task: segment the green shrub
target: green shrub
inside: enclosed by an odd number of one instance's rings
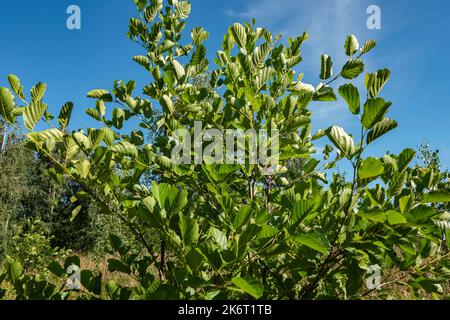
[[[15,232],[17,234],[13,236],[11,243],[11,247],[8,252],[7,260],[20,262],[22,266],[26,271],[34,273],[45,273],[47,270],[47,265],[55,259],[63,257],[68,253],[66,251],[56,248],[51,245],[51,237],[49,237],[44,229],[40,220],[29,219],[23,222]]]
[[[157,298],[234,299],[249,298],[278,299],[363,298],[377,290],[366,286],[367,272],[377,265],[383,272],[379,289],[380,296],[389,294],[389,284],[396,283],[416,292],[443,293],[442,285],[450,276],[448,253],[442,250],[442,232],[449,220],[449,214],[436,211],[435,204],[450,202],[450,192],[442,174],[422,167],[410,167],[416,153],[411,149],[377,158],[366,156],[366,151],[373,142],[397,127],[397,121],[385,117],[392,105],[379,95],[391,76],[388,68],[366,74],[364,82],[360,77],[365,70],[364,58],[376,45],[374,41],[366,41],[361,48],[356,37],[350,35],[344,43],[348,60],[333,79],[331,57],[322,56],[320,78],[324,83],[314,86],[302,82],[303,74],[297,75],[293,69],[301,62],[301,47],[308,38],[307,33],[283,43],[266,29],[250,24],[233,24],[225,36],[213,70],[209,69],[204,43],[209,33],[201,27],[192,30],[188,39],[182,33],[191,8],[188,1],[170,1],[165,6],[161,0],[136,1],[141,18],[131,18],[128,36],[145,48],[144,54],[133,58],[153,79],[143,90],[144,98],[134,95],[135,81],[115,81],[112,90],[96,89],[87,94],[95,100],[95,106],[87,110],[87,114],[98,121],[98,127],[70,132],[66,130],[74,104],[68,103],[63,106],[54,127],[41,131],[32,130],[48,108],[42,101],[46,86],[38,83],[32,90],[31,100],[23,110],[16,106],[11,91],[6,88],[0,88],[0,114],[27,137],[29,146],[52,162],[51,174],[57,182],[70,177],[82,188],[75,196],[79,200],[90,198],[98,202],[100,212],[117,216],[146,250],[145,254],[136,253],[116,235],[110,238],[115,257],[109,260],[109,271],[127,274],[135,280],[136,285],[122,286],[113,281],[107,283],[105,290],[111,299],[152,299]],[[250,163],[249,153],[241,164],[178,164],[172,158],[174,131],[183,128],[194,131],[195,121],[224,132],[228,129],[278,130],[280,158],[276,170],[267,175],[266,166]],[[338,100],[338,95],[345,101],[358,124],[358,135],[351,135],[338,125],[313,131],[311,105]],[[100,274],[84,269],[80,280],[90,297],[98,297],[102,290]],[[349,180],[332,170],[341,160],[349,163],[352,169]],[[18,77],[10,76],[11,89],[19,99],[25,100]],[[320,138],[328,140],[323,159],[318,160],[315,146]],[[297,168],[300,178],[289,177],[288,166],[297,159],[303,159]],[[194,85],[190,78],[208,74],[209,86]],[[127,133],[124,123],[132,119],[139,122],[139,129]],[[53,264],[51,268],[56,275],[65,276],[64,267]],[[332,86],[338,78],[347,82],[335,90]],[[22,117],[26,130],[20,129],[16,122]],[[143,131],[150,132],[154,139],[147,141]],[[157,233],[158,248],[149,235]],[[359,81],[363,90],[352,84],[350,80]],[[275,143],[275,136],[269,136],[269,143]],[[153,183],[144,183],[149,176]],[[73,211],[74,218],[81,206]],[[60,292],[49,297],[61,297]]]

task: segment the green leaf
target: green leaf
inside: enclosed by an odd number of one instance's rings
[[[136,130],[131,133],[131,140],[130,140],[133,144],[138,145],[143,145],[145,140],[144,135],[145,134],[141,131]]]
[[[191,11],[191,4],[187,1],[177,1],[175,4],[175,14],[178,19],[187,19]]]
[[[247,42],[247,35],[244,26],[239,23],[235,23],[230,28],[230,34],[231,36],[241,49],[245,49]]]
[[[269,67],[264,67],[263,69],[259,70],[258,74],[255,78],[254,82],[256,91],[260,91],[265,85],[272,77],[274,73],[274,72],[273,68]]]
[[[81,148],[86,151],[91,148],[91,143],[87,136],[82,132],[76,132],[72,134],[75,141],[78,145]]]
[[[135,145],[132,144],[126,141],[120,141],[120,142],[110,148],[111,151],[123,156],[129,156],[133,158],[137,158],[138,156],[138,151]]]
[[[259,280],[248,278],[249,277],[243,278],[239,276],[235,276],[237,277],[232,278],[231,282],[235,285],[236,285],[239,290],[240,291],[248,294],[252,296],[253,298],[258,299],[262,297],[263,295],[263,291],[264,291],[262,283]]]
[[[194,220],[182,214],[180,214],[180,219],[179,224],[182,237],[183,241],[186,246],[197,243],[199,236],[199,224]]]
[[[149,6],[145,9],[144,16],[146,20],[147,23],[149,23],[153,21],[155,19],[158,12],[162,7],[162,0],[155,0],[157,1],[152,1],[150,6]]]
[[[207,39],[209,37],[209,33],[204,29],[201,27],[195,27],[191,32],[191,37],[195,45],[198,47],[204,43]]]
[[[112,248],[115,252],[120,252],[120,250],[122,246],[122,242],[121,238],[116,235],[112,234],[110,234],[109,238],[110,244]]]
[[[370,40],[366,41],[362,48],[360,50],[362,54],[366,54],[367,53],[374,48],[375,48],[376,44],[377,43],[373,40]]]
[[[428,206],[424,205],[418,205],[410,211],[410,215],[408,215],[408,220],[409,220],[414,223],[418,223],[431,222],[431,219],[436,213],[434,209]]]
[[[414,204],[414,194],[412,194],[408,196],[404,196],[399,199],[399,205],[401,213],[404,214],[408,213],[410,211]]]
[[[0,113],[1,115],[8,123],[13,124],[15,121],[15,117],[13,113],[15,105],[14,101],[14,97],[8,89],[4,87],[0,88]]]
[[[10,278],[13,283],[15,282],[22,276],[23,272],[23,268],[21,264],[19,262],[15,261],[13,262],[11,262],[8,266],[8,274]]]
[[[74,167],[81,179],[86,179],[89,174],[90,166],[90,162],[86,159],[82,159],[84,160],[78,160],[78,161],[74,163]]]
[[[343,78],[348,79],[353,79],[360,75],[364,70],[364,63],[359,59],[350,59],[344,66],[341,74]]]
[[[60,125],[62,128],[66,128],[69,124],[73,108],[73,106],[74,106],[72,102],[66,102],[61,109],[58,117],[58,121]]]
[[[378,209],[369,209],[365,211],[358,211],[357,215],[372,221],[379,223],[384,223],[386,220],[386,214]]]
[[[151,70],[151,66],[150,61],[148,58],[149,57],[138,55],[140,56],[134,56],[133,59],[136,62],[145,68],[145,69],[150,70]]]
[[[173,103],[170,97],[166,95],[163,95],[160,101],[160,103],[165,113],[171,114],[174,112],[174,108]]]
[[[227,238],[225,233],[220,230],[213,227],[210,229],[210,233],[213,238],[222,250],[226,250],[228,247],[228,243]]]
[[[104,142],[105,132],[105,131],[101,129],[89,129],[88,136],[90,143],[91,147],[95,149],[96,148],[100,145],[103,140]]]
[[[102,100],[106,102],[112,102],[113,98],[109,91],[102,89],[96,89],[91,91],[87,94],[88,99],[89,98],[92,98]]]
[[[258,235],[257,240],[266,239],[271,239],[275,237],[279,232],[279,229],[267,224],[262,224],[261,227],[262,228],[259,234]]]
[[[381,176],[384,172],[384,167],[381,161],[377,159],[373,158],[366,158],[362,163],[360,168],[359,169],[358,174],[360,179],[366,179]]]
[[[147,4],[147,0],[134,0],[135,3],[139,11],[140,11],[144,10]]]
[[[336,101],[337,99],[335,94],[333,88],[326,86],[323,85],[314,93],[313,98],[314,101]]]
[[[340,150],[342,154],[348,158],[349,158],[355,153],[355,149],[354,142],[353,138],[344,131],[344,129],[338,126],[331,126],[326,132],[327,135],[331,142]]]
[[[186,206],[187,202],[187,194],[186,190],[179,190],[176,186],[172,186],[164,183],[160,184],[155,183],[157,182],[152,182],[152,191],[155,199],[157,200],[161,207],[171,214],[175,214],[179,212]]]
[[[349,107],[350,111],[354,114],[359,114],[360,110],[360,95],[358,90],[354,85],[350,84],[345,84],[340,87],[338,91],[340,95],[346,102]]]
[[[205,255],[197,248],[192,248],[186,256],[186,259],[188,264],[191,268],[191,269],[195,271],[198,270],[206,259]]]
[[[72,212],[71,216],[69,220],[71,222],[75,221],[74,220],[78,215],[82,208],[82,205],[78,205]]]
[[[46,121],[50,121],[54,119],[53,113],[52,115],[50,112],[46,111],[44,114],[44,118]]]
[[[25,98],[24,96],[23,87],[20,82],[20,79],[15,75],[12,74],[8,75],[8,81],[14,93],[15,93],[23,102]]]
[[[345,53],[347,56],[351,56],[357,52],[359,48],[359,43],[357,39],[354,35],[349,35],[346,40],[345,47]]]
[[[255,67],[259,68],[263,68],[266,60],[272,48],[268,42],[264,42],[261,46],[256,48],[253,54],[253,63]]]
[[[418,277],[420,278],[410,280],[409,282],[415,285],[419,285],[424,291],[428,293],[439,294],[443,294],[443,289],[441,284],[439,283],[443,280],[435,279],[429,279],[422,277]]]
[[[384,119],[376,123],[374,127],[368,132],[366,140],[367,144],[369,144],[373,142],[373,141],[394,129],[399,125],[396,121],[389,118],[382,118]]]
[[[16,107],[18,108],[14,108],[12,112],[12,115],[15,117],[23,115],[24,111],[25,111],[25,107]]]
[[[41,101],[45,93],[47,86],[46,84],[39,82],[31,89],[31,97],[33,102],[36,102]]]
[[[90,292],[96,295],[97,295],[101,294],[102,286],[102,279],[101,274],[99,275],[94,275],[93,271],[87,270],[82,270],[80,273],[80,281],[84,288],[85,288]]]
[[[32,102],[29,106],[25,108],[25,110],[23,114],[23,118],[25,127],[29,130],[32,131],[37,123],[41,118],[43,116],[47,109],[47,105],[41,101],[36,101],[38,102]]]
[[[415,255],[416,254],[416,250],[413,244],[407,239],[402,238],[402,239],[399,240],[398,245],[404,252],[411,255]]]
[[[391,105],[391,103],[386,101],[380,97],[375,99],[368,99],[364,106],[364,109],[361,121],[363,125],[366,129],[370,129],[374,127],[379,121],[381,121]]]
[[[322,129],[318,129],[318,131],[312,136],[311,140],[316,140],[320,139],[326,135],[326,131]]]
[[[401,172],[405,170],[409,165],[414,158],[416,153],[413,149],[408,148],[404,150],[399,154],[399,155],[397,163],[398,163],[398,171]]]
[[[133,271],[130,270],[130,267],[121,261],[116,259],[108,259],[108,271],[111,272],[119,272],[127,274],[129,274]]]
[[[115,128],[120,129],[123,127],[123,123],[125,119],[125,112],[123,109],[119,108],[115,108],[112,113],[113,118],[112,119],[112,124],[113,124]],[[99,114],[95,113],[97,114],[89,114],[92,116],[99,116]],[[95,111],[97,110],[93,109],[91,109]]]
[[[308,233],[310,234],[305,234],[294,237],[296,242],[309,247],[323,254],[327,254],[329,251],[331,247],[331,245],[328,239],[324,234],[316,233]]]
[[[103,116],[104,116],[106,111],[106,107],[104,101],[102,100],[98,100],[96,103],[96,108],[100,115]]]
[[[89,108],[84,112],[87,112],[85,113],[94,119],[99,121],[101,120],[101,116],[97,109],[93,108]],[[100,99],[99,101],[101,101]]]
[[[180,81],[185,75],[185,70],[183,66],[176,60],[172,60],[172,65],[174,69],[178,81]]]
[[[113,145],[114,142],[117,137],[117,134],[112,130],[109,128],[105,127],[101,129],[104,133],[104,140],[106,144],[110,146]]]
[[[446,203],[450,202],[450,192],[446,190],[439,190],[435,191],[432,191],[423,195],[423,199],[422,202],[425,203]]]
[[[71,256],[67,257],[67,258],[64,263],[64,270],[65,268],[66,272],[69,267],[74,265],[79,267],[81,266],[80,259],[79,257],[74,255],[75,256]]]
[[[401,193],[404,185],[406,183],[407,177],[407,172],[394,172],[394,173],[389,184],[389,186],[388,193],[392,196],[397,195]]]
[[[320,161],[316,159],[312,158],[305,164],[303,169],[306,174],[309,174],[313,172],[313,169],[314,171],[319,163],[320,165]]]
[[[333,64],[331,59],[332,58],[327,55],[322,55],[321,58],[321,66],[320,79],[324,80],[328,79],[332,76],[333,72],[332,67]]]
[[[31,132],[27,134],[27,137],[31,140],[36,142],[40,142],[50,140],[48,139],[53,139],[57,142],[59,142],[63,140],[64,134],[59,130],[55,128],[51,128],[53,129],[47,129],[42,131],[36,132]]]
[[[299,199],[294,203],[293,210],[292,218],[289,225],[297,227],[306,217],[309,212],[313,204],[312,204],[311,200],[307,199]]]
[[[387,69],[384,69],[380,70],[375,73],[370,73],[366,74],[365,80],[365,84],[366,88],[369,93],[371,98],[376,98],[381,90],[387,82],[389,80],[391,72]]]
[[[173,164],[171,159],[165,156],[157,156],[155,160],[155,161],[159,166],[162,170],[169,170],[172,168]]]
[[[47,267],[48,270],[58,277],[61,278],[66,274],[65,270],[62,267],[57,261],[52,261]]]
[[[249,219],[250,219],[252,212],[249,206],[244,206],[246,207],[242,207],[236,215],[234,220],[233,222],[233,226],[237,229],[239,230],[243,225],[247,224]]]
[[[205,59],[206,55],[206,48],[204,45],[200,45],[202,46],[199,46],[192,56],[190,63],[190,65],[194,66],[198,65]]]
[[[170,202],[170,213],[172,214],[176,214],[182,211],[185,206],[187,205],[188,201],[187,197],[188,195],[187,191],[183,189],[184,190],[180,190],[174,186],[172,186],[171,193],[170,198],[169,196]],[[175,197],[173,197],[173,194],[175,194]]]
[[[407,221],[405,217],[400,213],[396,211],[391,210],[385,213],[389,224],[392,225],[404,224],[408,222]]]
[[[218,52],[217,50],[217,59],[215,60],[217,65],[222,66],[226,66],[228,61],[227,54],[226,56],[225,52],[219,50]]]

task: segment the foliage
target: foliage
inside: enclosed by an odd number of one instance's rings
[[[43,173],[39,172],[39,163],[35,158],[33,152],[25,148],[22,140],[2,122],[0,126],[3,132],[2,137],[2,149],[0,153],[0,167],[3,169],[0,173],[0,217],[1,225],[0,238],[2,245],[0,251],[0,257],[5,256],[11,243],[11,239],[14,235],[16,226],[21,219],[26,219],[35,216],[44,216],[49,206],[48,195],[45,191],[45,184],[38,183],[38,180],[43,177]]]
[[[117,216],[147,250],[144,255],[134,252],[116,236],[111,236],[111,244],[116,257],[109,260],[109,271],[127,274],[138,282],[136,286],[125,287],[110,281],[105,289],[111,299],[193,298],[197,299],[242,298],[269,299],[362,298],[374,290],[365,287],[366,273],[370,265],[379,265],[386,274],[397,268],[408,276],[393,280],[417,291],[440,293],[450,274],[448,254],[439,250],[448,237],[442,238],[442,224],[447,225],[450,214],[435,210],[434,204],[450,202],[449,185],[442,185],[442,176],[427,168],[410,167],[416,153],[411,149],[377,158],[364,156],[370,144],[397,127],[397,121],[385,117],[392,105],[379,95],[391,76],[388,69],[365,75],[365,93],[349,82],[336,89],[359,124],[360,136],[355,137],[338,125],[312,132],[310,104],[335,101],[339,98],[331,84],[337,79],[360,80],[365,68],[364,58],[375,46],[375,41],[368,41],[361,48],[355,36],[348,36],[344,47],[348,60],[334,79],[331,56],[323,56],[320,77],[325,83],[314,86],[302,82],[303,74],[296,75],[293,69],[302,61],[301,47],[308,38],[307,32],[284,43],[264,28],[236,23],[230,27],[214,62],[218,67],[210,71],[205,44],[209,32],[200,27],[193,29],[188,40],[181,35],[192,6],[186,1],[136,0],[140,16],[130,20],[129,38],[145,48],[144,54],[133,58],[153,79],[144,89],[145,99],[134,95],[135,81],[115,81],[112,90],[94,89],[87,96],[95,100],[95,107],[88,109],[87,114],[98,121],[98,128],[68,132],[71,104],[65,104],[58,118],[58,124],[41,131],[32,131],[35,125],[45,114],[44,94],[46,86],[40,83],[32,89],[31,102],[26,102],[17,76],[10,89],[1,87],[0,115],[27,137],[29,146],[53,163],[50,174],[58,181],[69,178],[78,183],[81,189],[75,196],[79,201],[88,198],[95,199],[103,213]],[[271,175],[265,175],[263,166],[250,164],[247,157],[245,163],[227,164],[176,164],[171,158],[173,132],[181,127],[193,130],[195,120],[221,131],[228,129],[278,129],[280,139],[280,164]],[[89,297],[97,297],[101,290],[100,275],[84,269],[82,281]],[[348,161],[353,169],[350,182],[337,174],[327,177],[339,161]],[[325,148],[325,160],[320,167],[315,155],[314,141],[327,138],[331,144]],[[303,158],[301,179],[288,179],[287,163]],[[209,87],[193,85],[190,79],[209,72]],[[30,281],[10,264],[9,281]],[[127,133],[125,123],[133,118],[139,122],[140,129]],[[64,276],[64,266],[52,264],[52,269],[56,276]],[[148,239],[155,232],[160,240],[159,249]],[[13,93],[26,105],[22,108],[14,103]],[[155,139],[146,141],[142,130],[151,132]],[[60,297],[51,286],[49,298]],[[154,177],[151,185],[144,183],[144,177]],[[337,158],[328,161],[334,149]],[[382,283],[382,290],[389,290],[387,283]],[[79,211],[78,206],[73,212],[74,218]]]
[[[7,138],[0,154],[0,165],[3,169],[0,173],[0,216],[2,228],[0,234],[2,245],[0,251],[0,256],[8,254],[8,248],[14,244],[12,238],[19,233],[23,227],[27,228],[28,219],[37,219],[41,221],[42,230],[52,239],[52,246],[68,248],[78,250],[90,250],[96,243],[96,239],[104,236],[100,234],[102,228],[107,226],[93,225],[92,220],[96,219],[95,204],[90,199],[82,201],[83,205],[78,217],[71,222],[69,220],[72,210],[77,206],[70,202],[70,198],[80,189],[75,182],[65,179],[61,186],[50,180],[46,173],[46,168],[49,169],[49,163],[24,146],[24,141],[2,123],[1,127],[5,133],[2,137]]]
[[[51,239],[47,236],[40,220],[34,220],[30,219],[23,223],[13,238],[11,249],[9,250],[7,260],[14,261],[20,261],[23,268],[28,271],[36,273],[45,273],[47,265],[53,260],[66,254],[66,252],[53,247],[50,241]]]

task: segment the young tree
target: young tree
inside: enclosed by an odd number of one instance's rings
[[[416,153],[409,148],[397,155],[388,154],[380,158],[366,157],[365,152],[372,142],[397,127],[397,122],[385,116],[392,104],[379,96],[391,73],[387,69],[365,74],[365,94],[352,84],[364,71],[363,57],[376,46],[371,39],[361,46],[355,36],[348,36],[344,46],[348,60],[334,78],[331,58],[323,54],[320,78],[324,83],[314,86],[302,82],[303,74],[296,74],[294,68],[302,61],[301,47],[308,38],[308,33],[287,40],[287,44],[254,23],[234,24],[230,27],[215,60],[216,68],[210,69],[204,43],[210,34],[201,27],[194,28],[186,39],[183,32],[192,6],[188,1],[135,0],[140,16],[130,20],[129,37],[144,49],[143,54],[133,58],[153,79],[142,91],[146,98],[134,96],[135,81],[115,81],[112,90],[96,89],[87,94],[97,102],[86,113],[98,121],[99,127],[67,132],[72,103],[62,107],[57,124],[43,131],[34,131],[35,124],[46,115],[47,106],[43,101],[46,86],[39,82],[31,91],[31,101],[27,103],[18,77],[9,76],[10,88],[26,107],[17,107],[10,89],[0,88],[0,114],[27,137],[30,146],[53,163],[52,174],[56,180],[73,179],[83,188],[77,195],[78,199],[93,198],[105,213],[117,215],[148,251],[144,256],[132,253],[117,237],[111,235],[111,245],[120,258],[109,260],[109,270],[127,274],[140,283],[132,288],[109,282],[106,291],[111,298],[190,298],[209,299],[226,298],[305,299],[331,297],[360,298],[376,289],[365,286],[366,271],[376,264],[389,275],[392,270],[402,269],[406,276],[381,283],[380,288],[387,291],[389,282],[399,282],[413,289],[440,292],[442,282],[447,279],[449,262],[446,255],[435,251],[443,239],[435,221],[449,218],[436,212],[430,203],[450,202],[449,190],[438,188],[429,176],[409,166]],[[213,157],[219,155],[225,140],[199,141],[187,153],[201,162],[175,162],[172,152],[177,146],[177,130],[187,130],[195,137],[196,121],[202,122],[202,134],[213,127],[225,137],[228,129],[269,131],[265,139],[260,136],[256,141],[268,149],[279,141],[278,165],[268,168],[266,163],[252,163],[252,152],[247,152],[242,160],[232,163],[210,162],[211,158],[199,156],[201,151]],[[312,132],[310,102],[336,101],[337,96],[332,85],[341,77],[349,82],[336,89],[360,126],[360,136],[354,137],[338,125]],[[315,140],[324,138],[331,142],[324,152],[336,151],[337,158],[322,165],[313,157]],[[326,172],[339,161],[348,161],[353,168],[350,182],[337,175],[328,181]],[[302,179],[289,181],[286,175],[288,162],[302,158]],[[82,277],[83,284],[94,296],[99,294],[99,276],[91,272]],[[128,119],[138,119],[140,128],[129,133],[122,129]],[[209,86],[193,86],[191,79],[208,73]],[[155,231],[159,238],[158,247],[149,240],[148,234]],[[150,132],[156,137],[149,145],[142,130]],[[16,282],[29,281],[20,272],[16,272]],[[154,180],[150,187],[142,180],[150,175]],[[224,156],[236,156],[236,148]],[[53,289],[50,299],[61,293]],[[18,120],[21,116],[25,127],[19,127]],[[241,144],[252,144],[248,136]],[[61,270],[53,265],[56,274],[62,275]],[[156,277],[151,267],[158,269]]]

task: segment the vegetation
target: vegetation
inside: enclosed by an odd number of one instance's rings
[[[415,151],[411,149],[377,158],[366,156],[371,144],[398,126],[396,120],[385,117],[392,104],[379,95],[391,76],[388,68],[364,75],[364,57],[377,45],[371,39],[360,46],[355,36],[348,36],[344,47],[348,60],[334,77],[331,57],[323,55],[320,78],[324,83],[314,86],[302,82],[303,74],[297,75],[293,69],[302,62],[301,47],[308,38],[307,33],[283,43],[280,38],[252,23],[232,25],[223,39],[222,50],[218,51],[214,69],[210,69],[205,44],[209,32],[200,27],[191,30],[188,39],[183,31],[192,6],[187,1],[135,0],[140,17],[131,19],[128,37],[143,48],[143,54],[132,58],[151,76],[152,81],[143,88],[143,97],[134,95],[135,81],[115,81],[112,90],[96,89],[87,94],[96,104],[85,113],[99,122],[97,127],[68,131],[73,104],[67,101],[55,119],[48,111],[44,99],[46,84],[35,84],[28,101],[18,76],[8,76],[10,87],[0,88],[0,114],[6,122],[24,137],[27,147],[39,154],[52,184],[65,190],[56,197],[65,208],[62,218],[75,221],[93,203],[94,215],[112,217],[129,230],[120,236],[111,232],[107,271],[121,277],[106,279],[101,270],[82,269],[79,274],[82,287],[71,289],[61,283],[78,275],[65,273],[73,265],[80,266],[80,258],[75,256],[55,258],[46,268],[53,275],[46,278],[26,268],[26,259],[8,261],[0,278],[3,294],[16,299],[67,299],[78,298],[141,299],[343,299],[384,298],[395,295],[394,288],[403,287],[413,297],[446,295],[444,287],[450,276],[449,243],[449,218],[450,187],[447,173],[441,171],[436,156],[424,149],[424,165],[413,165]],[[279,136],[269,136],[268,147],[279,137],[279,165],[267,174],[266,166],[251,164],[248,152],[244,162],[232,164],[211,163],[205,158],[202,164],[180,164],[173,161],[174,132],[182,127],[194,132],[194,121],[201,121],[204,129],[278,130]],[[313,131],[311,105],[338,100],[338,96],[343,99],[359,124],[360,134],[355,138],[339,125]],[[377,264],[383,272],[380,288],[366,287],[367,270]],[[334,168],[341,161],[349,162],[353,171],[346,175],[338,174]],[[319,158],[315,145],[320,138],[330,141]],[[34,130],[38,120],[47,123],[49,128],[40,131]],[[25,164],[14,162],[20,175],[27,170]],[[331,87],[337,79],[345,79],[347,83],[337,88]],[[127,122],[140,125],[129,132]],[[13,192],[9,181],[0,187]],[[202,147],[212,147],[211,143],[203,142]],[[2,174],[11,172],[2,166]]]

